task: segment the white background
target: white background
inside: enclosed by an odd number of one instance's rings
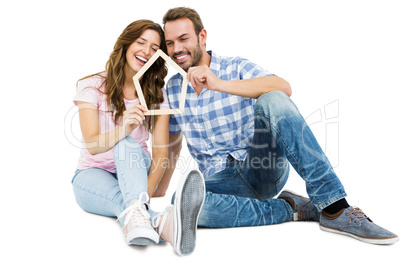
[[[115,41],[125,27],[134,20],[145,18],[161,23],[162,17],[168,8],[185,5],[196,9],[200,14],[208,33],[207,48],[225,56],[243,56],[290,82],[293,89],[293,100],[306,118],[312,118],[311,127],[330,158],[347,191],[349,203],[360,207],[377,223],[402,236],[400,204],[401,123],[402,21],[402,9],[399,1],[310,1],[203,1],[165,1],[161,0],[139,1],[9,1],[0,3],[1,124],[2,177],[0,191],[1,221],[0,238],[1,250],[0,267],[137,267],[141,264],[153,267],[176,266],[216,267],[220,265],[239,267],[258,265],[262,267],[297,266],[347,267],[368,265],[400,268],[402,241],[390,246],[376,246],[362,243],[349,238],[320,231],[316,223],[289,223],[273,226],[226,229],[199,229],[196,251],[189,257],[178,257],[168,244],[143,248],[126,246],[119,224],[112,219],[83,212],[75,202],[70,182],[78,159],[79,127],[72,101],[76,81],[83,76],[103,70]],[[154,209],[161,210],[167,204],[181,174],[194,165],[185,149],[182,164],[175,173],[167,197],[153,200]],[[293,171],[285,187],[305,195],[304,183]],[[326,116],[326,105],[331,116]]]

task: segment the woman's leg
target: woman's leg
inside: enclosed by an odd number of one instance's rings
[[[114,147],[114,160],[116,167],[118,181],[122,195],[124,210],[119,216],[119,218],[125,217],[123,224],[126,235],[126,240],[128,244],[145,245],[155,244],[159,242],[159,235],[151,225],[150,216],[147,203],[149,199],[148,194],[148,174],[151,163],[151,158],[135,140],[131,136],[127,136]]]
[[[148,193],[148,174],[151,163],[151,159],[141,146],[130,136],[128,136],[120,141],[114,148],[114,160],[116,167],[118,181],[122,194],[124,208],[128,207],[133,200],[138,200],[142,192]],[[145,200],[141,200],[139,201],[145,202]]]
[[[88,212],[110,217],[116,217],[124,210],[123,200],[118,182],[114,174],[99,168],[88,168],[90,169],[77,170],[72,182],[74,192],[78,205],[84,210]]]

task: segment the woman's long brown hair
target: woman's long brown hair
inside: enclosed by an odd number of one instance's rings
[[[163,52],[167,53],[163,30],[160,25],[149,20],[137,20],[128,25],[116,41],[114,48],[106,64],[106,75],[105,79],[98,89],[105,85],[106,92],[105,93],[110,112],[114,113],[114,119],[115,124],[119,124],[125,110],[124,96],[123,89],[125,78],[124,68],[126,64],[126,53],[129,47],[134,41],[138,39],[145,30],[155,30],[160,36],[161,43],[160,48]],[[159,109],[159,104],[164,101],[162,90],[161,90],[165,83],[164,80],[167,74],[167,68],[164,61],[160,56],[140,79],[140,83],[144,96],[145,100],[149,109]],[[146,126],[151,132],[157,118],[152,118],[146,121]],[[78,81],[94,76],[102,76],[101,72],[81,79]]]

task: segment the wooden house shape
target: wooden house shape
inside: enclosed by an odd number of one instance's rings
[[[141,105],[145,106],[148,110],[144,115],[154,115],[175,114],[180,114],[184,113],[184,106],[186,97],[188,81],[187,78],[187,73],[168,56],[162,50],[158,49],[155,53],[138,72],[133,78],[134,84],[136,88],[137,94]],[[159,57],[162,57],[169,65],[173,67],[182,75],[183,79],[182,87],[180,96],[179,109],[167,109],[149,110],[143,94],[141,86],[139,80],[143,75],[149,68]]]

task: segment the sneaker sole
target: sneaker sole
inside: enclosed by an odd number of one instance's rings
[[[399,239],[398,237],[384,238],[377,238],[379,239],[373,238],[367,238],[363,237],[347,232],[341,231],[331,228],[320,225],[320,229],[327,232],[344,235],[351,237],[363,242],[372,244],[383,245],[387,245],[392,244],[398,241]]]
[[[157,244],[159,241],[159,236],[156,232],[156,231],[145,228],[136,228],[134,231],[134,229],[126,235],[126,242],[130,245],[142,245],[140,246],[152,245]]]
[[[127,243],[130,245],[138,245],[142,246],[153,245],[157,244],[152,240],[148,238],[140,237],[139,238],[135,238],[129,242]]]
[[[197,170],[192,170],[180,181],[176,192],[174,216],[175,226],[178,226],[175,230],[175,236],[174,247],[177,253],[182,256],[189,255],[194,251],[196,243],[196,233],[198,217],[205,199],[205,183],[202,174]]]

